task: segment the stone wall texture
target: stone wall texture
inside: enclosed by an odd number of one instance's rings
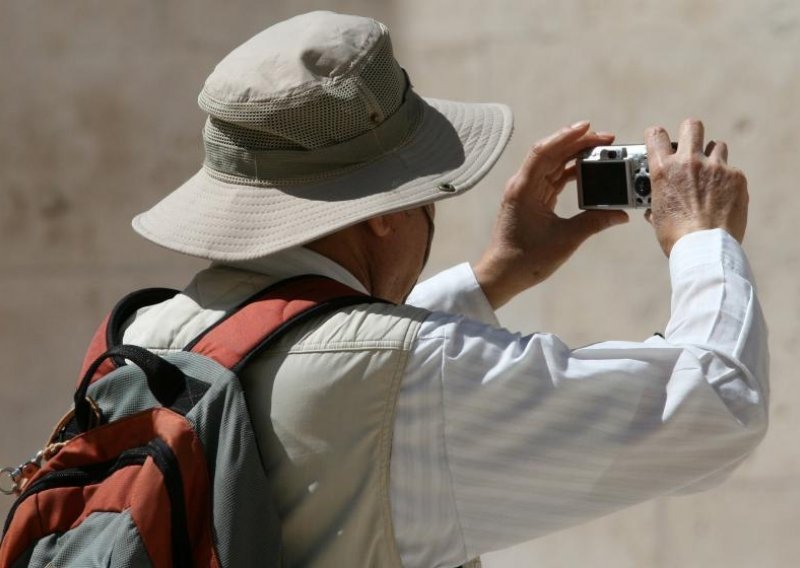
[[[614,131],[622,142],[640,142],[644,127],[660,123],[674,133],[683,117],[702,117],[710,136],[730,142],[730,161],[748,173],[752,211],[745,245],[755,271],[771,334],[773,391],[771,432],[752,457],[723,486],[695,496],[658,499],[581,526],[486,556],[488,567],[793,567],[800,557],[800,455],[796,434],[800,428],[800,391],[795,374],[800,333],[800,248],[796,243],[800,129],[800,4],[787,0],[619,0],[613,3],[590,0],[411,0],[253,1],[73,0],[0,0],[0,465],[14,465],[38,447],[67,406],[82,353],[99,319],[121,295],[137,287],[157,285],[181,287],[204,262],[168,253],[140,239],[129,227],[129,219],[192,175],[203,159],[200,131],[205,117],[194,102],[206,75],[229,50],[271,23],[310,9],[323,8],[372,16],[390,25],[398,58],[422,94],[441,98],[507,102],[516,112],[516,135],[496,168],[476,190],[439,208],[437,237],[428,273],[463,260],[474,260],[486,243],[503,184],[535,140],[575,120],[591,119],[596,128]],[[630,223],[592,239],[550,280],[515,300],[499,314],[505,326],[525,332],[550,330],[575,346],[606,339],[640,340],[665,326],[669,308],[668,266],[647,224],[636,214]],[[577,211],[574,190],[567,190],[558,209],[567,216]],[[2,515],[11,502],[0,498]]]

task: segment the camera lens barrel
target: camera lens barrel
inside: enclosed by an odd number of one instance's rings
[[[634,182],[634,190],[636,194],[642,197],[646,197],[650,195],[651,191],[651,184],[650,179],[648,175],[643,173],[635,175]]]

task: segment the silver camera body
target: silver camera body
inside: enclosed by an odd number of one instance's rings
[[[646,146],[642,144],[635,145],[621,145],[599,146],[586,151],[579,156],[576,161],[577,171],[578,200],[580,209],[606,209],[649,208],[651,201],[650,197],[651,191]]]

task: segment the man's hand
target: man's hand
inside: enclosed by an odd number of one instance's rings
[[[665,254],[669,256],[675,242],[688,233],[706,229],[723,228],[741,243],[746,229],[748,202],[747,181],[743,173],[727,164],[727,147],[724,142],[712,141],[703,149],[704,127],[700,121],[690,119],[683,122],[680,129],[677,151],[673,151],[668,133],[662,127],[652,127],[645,132],[652,189],[652,207],[645,215],[655,229],[657,238]]]
[[[627,221],[628,215],[621,211],[587,211],[568,219],[557,216],[554,211],[558,196],[568,182],[576,178],[576,170],[572,159],[583,149],[613,143],[614,135],[589,131],[589,122],[581,122],[560,131],[534,145],[519,170],[507,183],[490,245],[474,268],[477,279],[492,306],[496,309],[521,292],[543,281],[568,259],[584,240],[602,230]]]

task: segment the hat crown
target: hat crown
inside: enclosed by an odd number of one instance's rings
[[[315,11],[272,26],[229,54],[210,75],[199,97],[199,105],[210,114],[203,131],[205,159],[200,172],[150,210],[134,218],[134,229],[152,241],[173,250],[218,261],[250,260],[303,244],[372,217],[459,195],[476,184],[496,161],[512,132],[511,111],[502,105],[466,103],[418,97],[393,56],[387,28],[371,19]]]
[[[334,145],[360,135],[374,128],[395,112],[402,102],[407,82],[403,71],[394,59],[388,31],[384,25],[369,18],[318,11],[298,16],[271,26],[234,50],[220,62],[206,81],[197,102],[209,115],[204,136],[217,142],[256,151],[316,149]]]

